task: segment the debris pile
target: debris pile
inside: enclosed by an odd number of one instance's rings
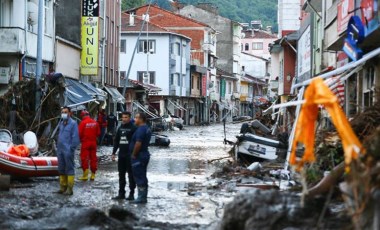
[[[60,99],[62,101],[64,89],[63,84],[57,83],[49,83],[45,80],[41,85],[41,106],[39,111],[37,114],[35,107],[36,90],[35,79],[31,80],[26,80],[18,82],[10,87],[7,93],[0,97],[0,108],[2,108],[3,113],[0,114],[0,128],[4,128],[11,131],[14,139],[14,143],[18,144],[22,143],[22,135],[27,131],[32,131],[36,133],[39,141],[39,144],[42,150],[49,148],[48,139],[53,127],[55,127],[58,122],[58,117],[60,109]]]

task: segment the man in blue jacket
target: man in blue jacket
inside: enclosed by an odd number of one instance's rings
[[[138,113],[135,117],[135,123],[138,127],[132,137],[130,145],[130,151],[132,154],[132,170],[135,181],[138,188],[138,198],[133,203],[146,203],[147,201],[148,188],[147,169],[150,158],[150,154],[148,150],[149,143],[151,138],[151,131],[146,123],[147,117],[145,113]]]
[[[63,107],[61,111],[61,120],[59,124],[59,133],[57,143],[58,170],[60,175],[60,189],[57,193],[68,195],[73,195],[74,178],[75,172],[75,168],[74,157],[75,151],[80,142],[79,138],[78,127],[77,123],[71,117],[71,111],[69,107]]]

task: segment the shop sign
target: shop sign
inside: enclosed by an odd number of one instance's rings
[[[99,13],[99,0],[83,0],[82,3],[83,7],[82,11],[81,26],[81,44],[82,48],[81,55],[81,75],[98,75],[98,61],[99,39],[99,30],[98,32],[99,25],[98,21]]]
[[[346,31],[347,27],[350,17],[354,15],[354,0],[341,0],[338,5],[337,26],[338,34],[340,34],[345,31]]]
[[[345,39],[344,43],[343,50],[350,59],[354,61],[358,60],[362,57],[363,53],[363,52],[359,46],[360,43],[362,43],[365,37],[365,30],[360,18],[357,16],[352,16],[349,21],[349,23],[347,29],[347,36]]]

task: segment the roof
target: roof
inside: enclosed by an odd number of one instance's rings
[[[245,39],[251,38],[254,39],[276,39],[277,37],[276,35],[263,30],[245,30],[241,32],[244,33],[253,33],[253,36],[246,36]]]
[[[130,33],[140,33],[141,27],[143,23],[143,20],[139,18],[135,17],[133,26],[129,25],[129,14],[127,13],[123,13],[122,12],[121,33],[125,32]],[[149,22],[148,25],[148,29],[149,33],[154,34],[154,33],[167,34],[172,34],[183,37],[189,40],[191,40],[192,39],[182,34],[176,33],[163,27],[151,22]],[[146,23],[144,26],[143,32],[146,31]]]
[[[267,85],[267,83],[261,79],[248,74],[245,74],[244,78],[251,80],[251,83],[261,85]]]
[[[154,85],[150,84],[145,84],[140,82],[136,80],[130,79],[128,79],[132,84],[136,86],[140,86],[147,90],[151,92],[157,91],[161,91],[162,89]]]
[[[121,23],[121,31],[124,32],[139,32],[143,23],[143,20],[136,17],[135,16],[134,23],[135,21],[134,25],[129,25],[129,20],[130,14],[126,13],[122,13],[121,16],[122,16]],[[148,23],[148,28],[149,32],[170,32],[170,31],[162,27],[151,22]],[[146,30],[146,23],[144,26],[145,29],[143,30]]]
[[[193,19],[179,14],[173,12],[165,9],[161,8],[155,4],[146,4],[144,5],[130,9],[125,11],[125,13],[127,13],[139,10],[140,9],[148,7],[150,5],[151,8],[154,8],[158,10],[172,15],[186,20],[190,22],[192,22],[198,24],[199,26],[206,27],[210,28],[215,31],[212,27],[206,24]],[[173,26],[175,26],[174,23]]]
[[[253,57],[260,59],[264,61],[269,62],[269,60],[259,56],[255,55],[245,52],[240,52],[243,54]]]

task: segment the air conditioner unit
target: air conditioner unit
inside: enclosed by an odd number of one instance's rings
[[[0,67],[0,84],[9,84],[10,78],[11,67]]]

